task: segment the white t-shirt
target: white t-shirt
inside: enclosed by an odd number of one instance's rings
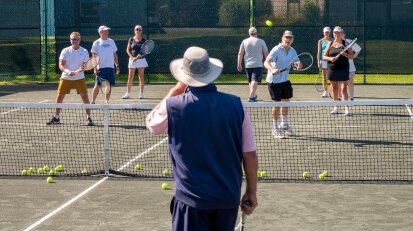
[[[115,44],[114,40],[113,40],[109,38],[105,40],[103,40],[100,38],[93,43],[92,47],[91,52],[98,55],[100,59],[98,67],[97,66],[98,69],[103,68],[114,68],[114,54],[117,50],[116,44]]]
[[[59,57],[59,60],[65,60],[66,62],[66,66],[65,64],[66,69],[70,70],[71,71],[75,71],[79,69],[82,65],[84,62],[88,61],[89,57],[89,54],[87,50],[82,47],[78,47],[80,48],[76,50],[71,46],[63,49]],[[62,73],[61,77],[62,79],[71,80],[77,80],[85,78],[83,70],[82,72],[78,72],[75,76],[70,76],[69,73],[63,72]]]
[[[251,37],[244,39],[240,46],[240,47],[239,51],[243,51],[244,53],[244,57],[245,68],[250,68],[263,67],[263,54],[266,50],[268,53],[268,49],[264,40],[257,38],[253,36],[249,36]]]

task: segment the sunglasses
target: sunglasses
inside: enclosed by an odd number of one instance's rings
[[[79,38],[71,38],[72,41],[79,41],[81,39]]]

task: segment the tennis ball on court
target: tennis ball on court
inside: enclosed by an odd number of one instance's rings
[[[29,169],[29,173],[34,173],[35,171],[33,167],[30,167]]]
[[[60,172],[63,171],[64,167],[63,169],[63,165],[58,165],[55,169],[56,172]]]
[[[55,174],[55,173],[52,169],[49,173],[49,176],[54,176]]]
[[[268,27],[272,27],[273,25],[272,21],[268,20],[265,21],[267,22],[265,22]]]
[[[141,165],[140,164],[136,164],[135,166],[135,170],[140,170],[141,169]]]
[[[167,190],[169,187],[168,183],[163,183],[162,185],[162,189],[165,190]]]
[[[88,173],[86,169],[84,169],[80,172],[84,175],[86,175]]]
[[[50,171],[49,166],[44,166],[43,169],[45,171],[49,171],[49,169]]]
[[[309,178],[310,177],[310,173],[308,172],[303,172],[303,177],[305,178]]]
[[[165,169],[163,172],[164,177],[165,176],[169,176],[170,173],[168,169]]]
[[[257,176],[260,177],[261,177],[261,171],[259,170],[257,170]]]
[[[324,171],[322,174],[326,177],[328,177],[329,176],[328,171]]]
[[[38,174],[43,174],[44,172],[43,168],[38,168],[38,171],[37,169]]]
[[[266,177],[267,175],[266,171],[261,171],[260,176],[262,177]]]
[[[245,176],[245,172],[246,171],[242,170],[242,176]]]
[[[53,178],[52,177],[48,177],[47,180],[48,183],[53,183]]]
[[[25,176],[26,174],[27,176],[27,170],[22,170],[21,174]]]
[[[325,175],[321,174],[319,176],[320,181],[321,179],[322,181],[325,177]]]

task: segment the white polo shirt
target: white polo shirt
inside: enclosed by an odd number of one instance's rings
[[[280,44],[276,46],[272,49],[267,57],[267,61],[268,59],[272,60],[271,64],[276,68],[278,69],[282,69],[288,66],[294,58],[294,62],[299,62],[299,59],[295,56],[297,56],[297,53],[295,49],[291,47],[288,51],[288,52],[282,47],[281,42]],[[287,70],[277,75],[273,75],[270,70],[267,73],[266,82],[269,83],[280,83],[288,81],[289,70]]]
[[[76,50],[71,46],[63,49],[59,57],[59,60],[65,60],[66,62],[66,66],[65,64],[66,69],[70,70],[71,71],[75,71],[79,69],[82,65],[84,62],[88,61],[89,57],[89,54],[87,50],[82,47],[78,47],[80,48]],[[75,76],[71,76],[68,74],[70,73],[62,72],[61,78],[63,79],[70,80],[77,80],[85,78],[83,70],[82,72],[81,72],[77,72]]]
[[[100,60],[99,61],[98,69],[103,68],[114,68],[114,54],[117,50],[116,44],[115,43],[113,39],[107,38],[105,41],[100,38],[93,43],[92,47],[91,52],[96,54],[98,55]]]

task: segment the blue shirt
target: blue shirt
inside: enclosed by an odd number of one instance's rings
[[[281,42],[280,44],[276,46],[272,49],[267,57],[267,61],[268,59],[272,60],[271,64],[276,68],[278,69],[282,69],[286,67],[294,60],[294,62],[299,62],[299,60],[297,56],[297,53],[294,48],[290,47],[291,48],[287,51],[282,47]],[[289,70],[287,70],[277,75],[273,75],[270,70],[267,73],[266,82],[269,83],[282,83],[288,81]]]

